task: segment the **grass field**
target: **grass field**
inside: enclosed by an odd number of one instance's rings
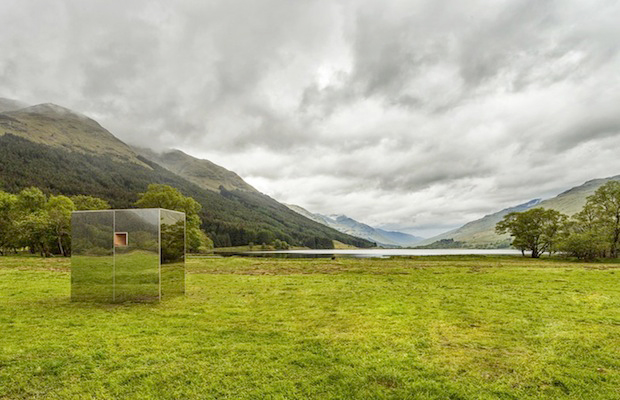
[[[97,305],[70,302],[69,260],[22,257],[0,257],[0,398],[273,398],[365,398],[512,399],[537,398],[620,399],[620,264],[583,264],[554,260],[535,260],[516,257],[420,257],[413,259],[370,260],[366,259],[303,260],[236,258],[189,258],[186,296],[154,304]]]

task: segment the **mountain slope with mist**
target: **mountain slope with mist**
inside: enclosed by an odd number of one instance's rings
[[[297,205],[287,204],[287,207],[304,216],[317,222],[330,227],[344,233],[375,242],[380,246],[387,247],[406,247],[415,245],[421,242],[423,238],[418,237],[401,232],[387,231],[364,224],[344,215],[338,215],[328,216],[317,213],[313,213]]]
[[[144,192],[151,183],[167,184],[196,199],[202,206],[203,229],[211,236],[217,246],[242,245],[251,242],[259,243],[277,238],[294,245],[305,245],[311,247],[330,247],[334,240],[360,247],[370,247],[374,243],[347,235],[303,217],[271,198],[254,190],[239,178],[234,185],[229,172],[217,191],[203,187],[138,154],[95,121],[71,110],[51,104],[44,104],[0,113],[0,189],[15,192],[29,186],[36,186],[48,193],[69,195],[86,194],[104,198],[115,208],[131,207],[137,199],[140,192]]]
[[[137,153],[194,183],[200,187],[212,191],[219,192],[221,187],[229,191],[238,190],[248,192],[259,193],[257,190],[243,180],[239,175],[216,164],[208,160],[200,159],[191,156],[179,150],[171,150],[162,152],[158,152],[148,149],[133,146],[133,148]]]
[[[536,199],[520,205],[502,210],[466,224],[461,227],[425,240],[419,245],[431,245],[436,242],[443,240],[453,239],[454,241],[463,242],[465,246],[476,247],[505,247],[509,245],[511,237],[507,234],[501,235],[495,234],[495,225],[507,214],[511,212],[518,212],[537,207],[556,210],[568,215],[572,215],[580,211],[585,204],[587,197],[593,194],[602,185],[611,180],[616,180],[620,181],[620,175],[610,177],[591,180],[565,191],[554,197],[546,200]]]

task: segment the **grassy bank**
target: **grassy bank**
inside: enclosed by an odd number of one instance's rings
[[[187,296],[155,304],[98,305],[70,303],[69,260],[22,257],[0,257],[0,398],[48,397],[145,398],[211,397],[216,398],[516,398],[620,398],[620,271],[618,264],[582,264],[553,260],[534,260],[515,257],[484,257],[468,256],[381,260],[356,259],[306,260],[234,258],[192,258],[188,261]]]

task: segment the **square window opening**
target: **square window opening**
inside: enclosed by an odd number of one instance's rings
[[[125,232],[116,232],[114,235],[114,246],[117,247],[126,247],[128,244],[128,234]]]

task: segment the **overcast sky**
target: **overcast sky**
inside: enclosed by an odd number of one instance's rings
[[[91,116],[125,142],[162,149],[174,147],[237,172],[252,185],[280,201],[301,205],[313,212],[346,214],[360,221],[430,236],[495,211],[539,197],[548,197],[587,180],[620,174],[620,1],[438,1],[311,1],[276,0],[214,1],[57,1],[1,0],[0,5],[0,96],[31,103],[53,102]]]

